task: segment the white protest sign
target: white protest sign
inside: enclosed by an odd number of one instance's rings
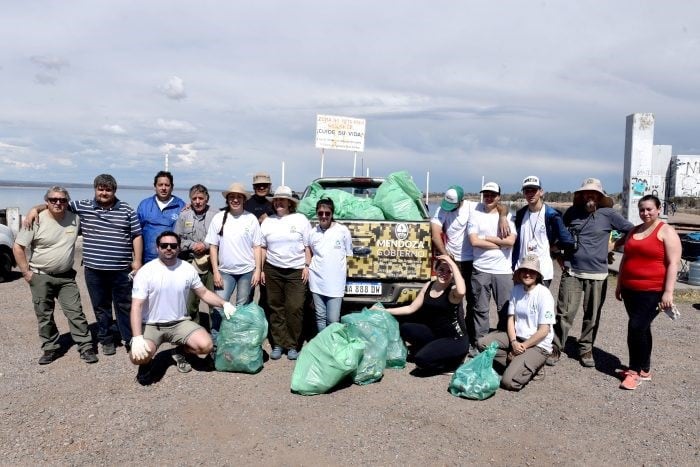
[[[323,149],[333,149],[358,152],[364,152],[365,119],[338,116],[322,115],[317,115],[315,147]]]

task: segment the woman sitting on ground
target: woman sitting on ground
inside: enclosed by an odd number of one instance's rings
[[[397,316],[410,315],[400,326],[401,337],[407,342],[417,368],[423,372],[435,374],[456,369],[463,361],[468,351],[469,341],[463,330],[464,323],[462,301],[466,291],[466,285],[459,268],[448,255],[440,255],[436,264],[436,280],[428,283],[422,288],[417,297],[410,305],[390,309],[386,311]]]
[[[515,273],[516,284],[513,289],[508,308],[507,332],[494,331],[478,340],[477,347],[481,352],[493,342],[497,342],[499,348],[494,361],[505,368],[501,382],[502,387],[509,390],[518,391],[526,385],[544,365],[547,357],[552,350],[553,328],[555,321],[555,310],[553,298],[548,288],[544,286],[538,256],[528,254],[521,262]]]

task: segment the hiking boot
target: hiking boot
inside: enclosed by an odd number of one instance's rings
[[[271,353],[270,354],[270,359],[275,360],[277,360],[281,358],[283,350],[282,347],[278,346],[274,346]]]
[[[551,351],[545,362],[547,366],[553,366],[557,364],[561,357],[561,352],[559,348],[555,346],[553,346]]]
[[[106,356],[111,356],[116,354],[116,347],[114,343],[104,343],[106,344],[102,344],[102,354]]]
[[[89,364],[96,363],[99,361],[97,356],[93,349],[91,347],[80,352],[80,358],[84,361]]]
[[[48,351],[44,351],[43,355],[39,358],[38,363],[40,365],[44,365],[52,363],[55,360],[59,357],[58,351],[52,350],[46,350]]]
[[[628,370],[624,379],[619,387],[626,390],[632,390],[636,389],[639,383],[640,379],[639,374],[634,371]]]
[[[288,350],[287,354],[287,358],[290,360],[295,360],[298,358],[299,354],[299,353],[296,349],[292,348]]]
[[[595,367],[595,362],[593,356],[592,351],[588,351],[586,352],[581,354],[580,357],[580,362],[582,366],[587,367]]]
[[[177,369],[180,373],[187,373],[192,370],[192,366],[187,360],[184,354],[183,354],[181,346],[179,346],[172,352],[172,358],[175,362]]]
[[[151,371],[154,363],[150,362],[145,364],[139,365],[136,377],[136,381],[142,386],[151,385],[153,382]]]

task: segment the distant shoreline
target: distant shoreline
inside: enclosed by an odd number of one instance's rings
[[[55,185],[67,188],[93,188],[93,183],[88,183],[64,182],[46,181],[37,182],[31,181],[4,180],[0,180],[0,187],[11,188],[44,188]],[[148,190],[153,188],[150,186],[119,185],[118,189],[129,189]]]

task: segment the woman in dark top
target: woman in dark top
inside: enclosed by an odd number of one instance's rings
[[[463,314],[462,301],[466,291],[466,285],[459,268],[449,256],[443,255],[437,257],[436,271],[437,279],[426,284],[412,304],[387,310],[393,315],[400,316],[409,315],[400,326],[401,335],[410,347],[417,368],[429,372],[435,373],[454,370],[463,362],[469,347],[468,339],[463,330]]]

